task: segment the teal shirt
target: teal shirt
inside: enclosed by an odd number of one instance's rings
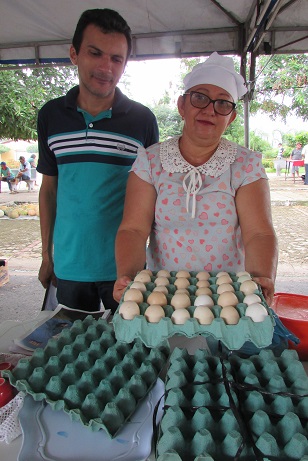
[[[5,169],[1,168],[1,176],[5,177],[5,178],[9,177],[13,179],[15,178],[15,176],[11,171],[9,167],[8,167]]]

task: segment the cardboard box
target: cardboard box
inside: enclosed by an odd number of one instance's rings
[[[8,265],[8,261],[6,260],[2,260],[1,258],[0,263],[0,287],[4,285],[9,282],[9,276]]]

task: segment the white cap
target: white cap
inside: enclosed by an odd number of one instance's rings
[[[197,64],[184,78],[184,82],[185,92],[196,85],[203,84],[211,84],[222,88],[230,94],[235,102],[243,96],[247,91],[243,77],[235,71],[233,59],[228,57],[222,56],[215,52],[214,51],[205,62]]]

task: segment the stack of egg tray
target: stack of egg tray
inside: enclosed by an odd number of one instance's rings
[[[210,356],[203,350],[197,350],[194,356],[188,354],[185,349],[174,349],[170,359],[170,366],[167,374],[164,412],[159,429],[159,437],[156,447],[158,461],[308,461],[308,379],[304,369],[295,351],[285,350],[280,357],[275,357],[272,351],[264,350],[248,359],[241,358],[234,353],[227,358]]]
[[[93,431],[103,429],[113,438],[120,428],[135,410],[139,401],[145,397],[157,379],[159,373],[165,364],[170,354],[170,349],[167,342],[155,349],[149,349],[141,341],[137,341],[130,345],[116,342],[112,325],[101,319],[95,320],[89,315],[84,321],[78,320],[74,322],[71,328],[63,330],[57,339],[50,339],[45,348],[36,350],[30,359],[21,359],[13,370],[5,373],[11,383],[20,391],[28,393],[37,401],[46,400],[54,410],[63,410],[68,413],[72,421],[79,421]]]
[[[198,282],[196,277],[197,272],[190,272],[191,276],[189,280],[190,284],[187,289],[189,293],[191,301],[191,306],[187,308],[190,314],[190,318],[183,325],[177,325],[172,322],[171,317],[174,310],[170,304],[171,299],[177,288],[174,284],[176,272],[172,271],[170,279],[170,284],[167,288],[169,293],[167,296],[168,306],[162,306],[165,312],[165,317],[161,319],[158,323],[149,323],[144,316],[145,311],[149,305],[146,301],[148,297],[156,286],[155,284],[156,272],[154,272],[150,282],[145,284],[147,289],[143,294],[144,298],[144,302],[139,304],[140,310],[140,314],[131,320],[124,320],[117,310],[113,318],[113,324],[117,340],[129,343],[136,338],[140,338],[147,347],[154,347],[158,346],[160,342],[175,335],[183,335],[190,338],[201,335],[206,337],[210,335],[216,339],[221,341],[229,350],[237,350],[241,348],[246,341],[251,341],[257,348],[263,348],[271,345],[272,341],[275,322],[272,313],[267,304],[262,293],[259,289],[254,292],[261,298],[261,303],[267,310],[269,314],[262,322],[253,322],[251,318],[244,316],[247,306],[243,301],[245,296],[243,292],[239,291],[240,285],[237,281],[236,273],[228,273],[233,281],[232,284],[239,302],[236,307],[241,317],[237,325],[228,325],[220,317],[221,307],[216,304],[219,296],[217,292],[218,285],[216,283],[217,278],[214,272],[210,272],[211,277],[209,278],[210,288],[213,294],[212,297],[215,304],[212,310],[215,317],[213,321],[210,325],[201,325],[197,319],[193,318],[193,314],[195,309],[194,302],[196,298],[195,293],[197,289],[196,283]],[[124,295],[123,296],[120,305],[123,301]],[[131,284],[127,288],[128,291]]]

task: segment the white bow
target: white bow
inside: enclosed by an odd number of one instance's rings
[[[189,211],[189,202],[191,194],[192,196],[192,209],[191,216],[194,220],[195,216],[196,208],[196,194],[198,193],[202,186],[202,177],[200,173],[197,169],[198,168],[193,168],[186,174],[183,180],[183,187],[187,194],[186,197],[186,208],[188,213]]]

